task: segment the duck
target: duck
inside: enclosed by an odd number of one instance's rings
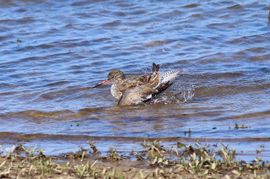
[[[160,94],[171,86],[180,73],[181,70],[169,71],[162,73],[160,71],[160,65],[153,62],[152,67],[152,72],[149,74],[141,75],[127,78],[123,71],[117,69],[115,70],[111,70],[108,74],[107,79],[100,82],[97,86],[104,85],[111,85],[110,91],[112,96],[119,102],[116,103],[120,106],[124,106],[137,105],[145,103],[151,100],[156,96]]]

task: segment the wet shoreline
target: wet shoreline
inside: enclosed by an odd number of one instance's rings
[[[230,149],[224,145],[213,150],[207,145],[205,146],[198,143],[191,145],[186,145],[179,142],[172,147],[164,145],[157,141],[152,141],[142,143],[142,150],[135,149],[128,154],[124,154],[111,147],[104,155],[99,150],[93,143],[89,143],[87,148],[80,148],[80,150],[74,153],[67,153],[60,156],[46,156],[42,150],[28,148],[21,145],[14,146],[6,155],[1,154],[0,161],[0,176],[5,178],[22,177],[30,177],[32,176],[46,178],[48,177],[53,178],[62,177],[77,178],[86,178],[90,177],[99,178],[177,178],[199,178],[203,177],[218,178],[269,178],[270,163],[257,158],[251,162],[240,161],[235,159],[236,151]]]
[[[80,140],[85,141],[89,140],[100,141],[108,140],[113,141],[126,141],[133,142],[131,141],[138,142],[149,141],[153,141],[157,140],[163,142],[205,142],[203,143],[212,142],[210,143],[219,142],[219,143],[226,142],[270,142],[270,137],[268,138],[204,138],[182,137],[163,137],[165,138],[159,137],[158,138],[152,137],[134,137],[112,136],[100,136],[78,135],[67,135],[55,134],[57,135],[49,134],[51,135],[45,134],[37,134],[39,133],[31,134],[14,133],[8,132],[1,132],[0,135],[0,140],[6,139],[11,140],[18,141],[23,140],[21,141],[27,140],[25,141],[34,140],[53,140],[74,141],[78,141]],[[186,131],[187,135],[188,135],[189,131]]]

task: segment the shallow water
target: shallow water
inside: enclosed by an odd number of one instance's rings
[[[243,152],[242,158],[257,157],[256,150],[260,148],[264,149],[258,156],[265,158],[270,155],[270,45],[269,2],[252,0],[242,1],[147,1],[114,1],[74,0],[60,2],[40,0],[35,1],[2,0],[0,4],[0,140],[4,147],[17,143],[44,148],[48,154],[56,154],[77,150],[79,146],[85,146],[87,141],[95,141],[101,150],[111,147],[117,147],[128,152],[147,138],[158,139],[164,142],[180,141],[185,142],[199,141],[214,143],[224,143]],[[105,77],[111,69],[119,68],[130,74],[141,74],[149,71],[152,62],[160,63],[162,71],[180,69],[184,71],[172,87],[157,99],[159,104],[128,107],[117,107],[108,87],[90,88]],[[236,130],[236,124],[243,127]]]

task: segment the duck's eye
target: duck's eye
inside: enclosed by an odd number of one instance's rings
[[[108,76],[108,79],[112,79],[113,77],[112,73],[111,75],[110,73]]]

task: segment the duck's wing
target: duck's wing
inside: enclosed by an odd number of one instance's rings
[[[172,71],[166,72],[162,74],[160,74],[160,82],[157,86],[156,88],[156,92],[153,95],[153,97],[161,93],[171,86],[175,80],[179,75],[180,74],[180,70],[176,71]]]
[[[153,63],[152,68],[152,72],[151,74],[147,76],[147,83],[149,83],[152,87],[153,88],[159,87],[158,86],[160,83],[160,75],[159,68],[160,70],[160,65],[158,64]]]
[[[152,72],[153,73],[149,74],[128,78],[124,80],[120,83],[118,84],[119,88],[120,91],[123,92],[129,89],[140,86],[144,85],[148,85],[148,84],[154,88],[157,87],[160,82],[160,76],[159,69],[159,65],[158,65],[154,63],[153,64],[152,68]]]
[[[158,90],[159,91],[163,91],[169,87],[175,80],[179,75],[182,72],[179,70],[171,71],[163,72],[163,73],[159,71],[160,67],[160,66],[154,63],[153,62],[152,68],[152,72],[148,77],[148,83],[150,83],[152,87]]]
[[[154,72],[159,71],[160,67],[160,65],[158,64],[153,63],[152,66],[152,72]]]
[[[158,93],[159,90],[162,91],[165,89],[165,84],[161,86],[160,85],[161,80],[160,75],[159,68],[161,67],[157,64],[153,63],[152,68],[152,72],[151,74],[133,77],[123,80],[118,84],[118,88],[120,92],[121,90],[122,95],[118,102],[119,105],[125,105],[138,104],[148,100],[152,98],[154,94]]]
[[[177,71],[168,71],[160,74],[160,84],[164,84],[168,82],[171,83],[179,76],[181,72],[180,70],[175,70]]]
[[[123,92],[122,93],[126,91],[127,90],[134,88],[138,86],[144,85],[146,80],[146,77],[138,77],[134,78],[126,79],[122,81],[119,83],[118,84],[119,91]]]
[[[153,94],[153,96],[155,96],[161,93],[171,86],[173,83],[167,82],[168,83],[163,83],[159,85],[156,89],[156,93]]]
[[[119,99],[118,104],[119,105],[135,105],[140,104],[152,98],[152,95],[157,92],[157,90],[152,88],[151,85],[147,84],[139,86],[132,88],[131,88],[125,91],[121,98]]]

